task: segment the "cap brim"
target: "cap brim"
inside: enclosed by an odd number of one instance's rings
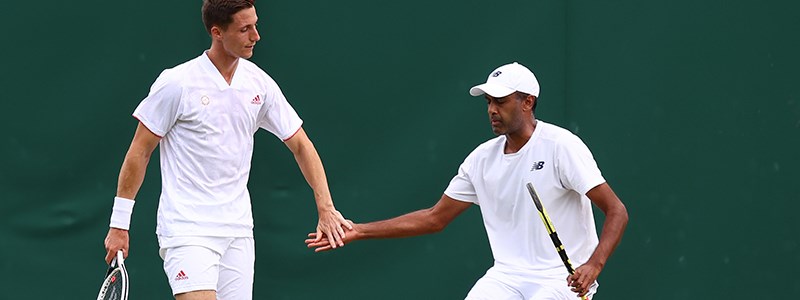
[[[500,85],[489,83],[485,83],[472,87],[469,92],[471,96],[479,96],[485,94],[489,95],[496,98],[500,98],[505,97],[513,93],[515,90]]]

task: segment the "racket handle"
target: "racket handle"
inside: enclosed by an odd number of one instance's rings
[[[125,263],[125,256],[122,252],[122,250],[117,250],[117,257],[111,260],[111,265],[113,266],[117,266],[121,265]]]

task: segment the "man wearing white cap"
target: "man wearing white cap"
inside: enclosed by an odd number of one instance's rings
[[[433,207],[409,213],[392,219],[356,225],[346,234],[345,243],[361,239],[404,237],[438,232],[472,204],[479,205],[496,263],[475,284],[465,299],[573,299],[577,296],[593,297],[598,287],[596,280],[609,257],[620,241],[628,220],[626,208],[603,178],[591,153],[582,140],[567,130],[536,119],[534,113],[540,89],[537,79],[530,70],[518,63],[512,63],[500,67],[491,72],[486,82],[469,89],[472,96],[485,96],[492,130],[498,136],[478,146],[464,161],[439,201]],[[533,183],[569,257],[576,266],[575,274],[570,276],[552,242],[525,187],[528,182]],[[598,240],[592,209],[592,202],[606,214],[602,232]],[[308,246],[318,252],[332,249],[327,240],[317,241],[316,234],[309,234]]]

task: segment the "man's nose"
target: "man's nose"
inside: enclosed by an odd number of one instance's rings
[[[489,115],[492,115],[497,113],[497,105],[493,102],[495,101],[492,101],[488,103],[487,107],[487,111]]]

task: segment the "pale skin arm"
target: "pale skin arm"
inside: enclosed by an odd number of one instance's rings
[[[143,125],[139,123],[133,139],[126,155],[119,176],[116,196],[129,199],[135,199],[144,179],[146,169],[152,153],[160,141],[160,137],[154,134]],[[108,264],[116,254],[119,249],[123,250],[124,257],[128,257],[129,247],[129,235],[128,230],[114,228],[110,228],[104,242],[107,253],[105,259]]]
[[[628,214],[624,205],[606,182],[591,189],[586,195],[596,206],[602,210],[605,215],[605,219],[599,240],[599,244],[587,262],[575,269],[575,274],[567,277],[567,284],[572,287],[572,291],[578,293],[579,298],[587,294],[589,287],[597,278],[611,255],[620,242],[624,231],[628,222]]]
[[[442,230],[459,215],[472,205],[472,203],[455,200],[445,195],[443,195],[439,201],[432,207],[405,214],[391,219],[361,224],[354,224],[344,239],[345,243],[363,239],[390,238],[395,238],[415,236],[434,233]],[[308,238],[305,242],[309,248],[314,248],[316,252],[326,251],[332,249],[331,245],[328,241],[319,239],[319,233],[309,233]]]
[[[317,241],[321,240],[323,236],[328,237],[328,241],[335,249],[337,246],[344,246],[345,228],[352,229],[352,225],[344,218],[340,212],[335,209],[329,189],[325,172],[320,158],[313,144],[308,137],[302,128],[293,136],[284,142],[293,154],[302,173],[309,185],[313,191],[319,216],[319,220],[316,230]]]

